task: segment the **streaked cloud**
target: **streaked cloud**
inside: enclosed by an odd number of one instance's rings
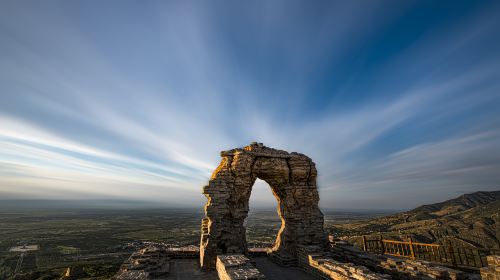
[[[151,2],[139,4],[127,1],[99,3],[82,1],[66,2],[5,1],[0,4],[0,196],[5,198],[128,199],[163,202],[167,205],[201,206],[204,200],[200,190],[219,161],[219,151],[258,141],[273,147],[306,153],[318,164],[322,208],[404,208],[447,198],[465,192],[498,189],[498,173],[500,150],[500,37],[498,33],[498,3],[421,1],[394,4],[387,2],[337,2],[307,3],[302,1],[237,3]],[[262,190],[260,181],[252,198],[258,206],[273,204],[272,198]]]

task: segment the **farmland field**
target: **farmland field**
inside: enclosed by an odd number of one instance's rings
[[[107,279],[115,273],[123,261],[136,249],[143,246],[142,242],[163,242],[174,246],[199,245],[200,224],[203,214],[201,210],[189,209],[108,209],[104,210],[94,209],[0,209],[0,279],[10,279],[14,273],[20,257],[20,252],[9,252],[10,248],[22,245],[39,245],[39,250],[24,253],[18,272],[31,279],[58,279],[67,267],[80,269],[90,279]],[[280,227],[280,220],[275,210],[257,210],[251,212],[246,222],[247,230],[247,240],[250,247],[266,247],[272,244]],[[363,219],[370,216],[362,213],[334,213],[325,212],[325,227],[336,223]]]

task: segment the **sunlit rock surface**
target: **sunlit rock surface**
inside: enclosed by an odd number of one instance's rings
[[[325,246],[327,240],[323,228],[324,218],[318,206],[319,198],[316,183],[317,172],[313,161],[307,156],[297,153],[291,153],[266,147],[260,143],[254,143],[245,147],[221,152],[222,161],[212,175],[208,185],[203,188],[203,192],[208,200],[205,206],[205,217],[202,222],[202,231],[200,247],[200,261],[203,269],[214,269],[217,255],[232,254],[243,254],[247,252],[246,233],[243,220],[248,216],[249,202],[252,186],[257,178],[266,181],[271,187],[273,193],[278,202],[278,211],[282,224],[271,252],[275,259],[285,261],[296,259],[296,253],[297,245],[310,245]]]
[[[235,255],[218,255],[216,262],[216,269],[220,280],[254,280],[265,279],[264,275],[253,265],[249,258],[243,255],[237,254]]]
[[[114,279],[119,280],[138,280],[161,279],[165,279],[169,274],[170,269],[169,256],[164,248],[156,247],[146,247],[146,248],[139,250],[131,255],[127,261],[123,264]]]
[[[493,255],[487,257],[487,261],[488,265],[487,267],[481,268],[480,272],[483,280],[496,280],[500,279],[500,255]]]

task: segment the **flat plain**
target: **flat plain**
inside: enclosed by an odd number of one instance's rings
[[[30,273],[30,279],[57,279],[68,267],[82,271],[83,279],[107,279],[115,273],[123,261],[135,250],[144,245],[144,242],[159,242],[175,246],[198,245],[200,236],[200,223],[204,213],[199,209],[33,209],[5,208],[0,210],[0,279],[10,279],[17,269],[17,273]],[[273,243],[280,226],[280,220],[275,210],[265,209],[252,211],[246,221],[248,243],[250,247],[267,247]],[[338,223],[358,221],[374,217],[373,213],[326,211],[325,216],[326,227]],[[9,251],[13,246],[38,245],[40,250],[27,252],[21,257],[21,253]]]

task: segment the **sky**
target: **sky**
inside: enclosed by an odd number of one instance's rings
[[[220,160],[220,151],[244,146],[256,140],[274,148],[305,153],[317,164],[320,207],[342,209],[406,209],[451,198],[468,192],[500,190],[500,3],[496,1],[144,1],[119,0],[32,1],[0,0],[0,200],[32,199],[91,200],[140,200],[172,207],[202,207],[206,200],[201,191]],[[258,180],[252,192],[251,205],[258,208],[277,204],[266,183]]]

